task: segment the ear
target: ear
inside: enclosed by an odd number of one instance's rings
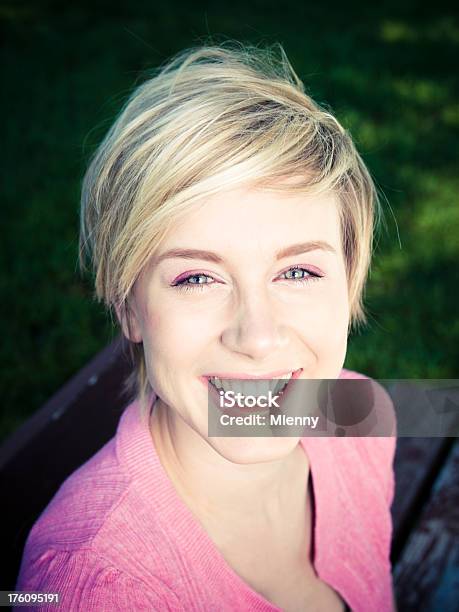
[[[139,320],[133,307],[129,307],[127,303],[122,306],[116,305],[115,308],[116,314],[124,335],[127,339],[134,343],[139,343],[143,341]]]

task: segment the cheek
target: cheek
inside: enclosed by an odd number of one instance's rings
[[[350,314],[350,310],[348,288],[344,266],[336,279],[336,283],[334,283],[327,298],[327,302],[324,306],[324,317],[328,317],[329,323],[335,331],[336,336],[340,338],[343,333],[346,338]]]
[[[333,325],[334,329],[346,327],[349,316],[349,303],[347,287],[346,283],[340,277],[329,283],[312,287],[310,293],[305,295],[303,303],[298,306],[303,307],[308,319],[313,323],[321,328],[325,328]]]
[[[346,287],[338,286],[331,291],[326,291],[310,303],[301,313],[297,313],[301,322],[301,331],[304,342],[308,344],[318,359],[344,359],[347,343],[349,316],[349,305]]]
[[[303,333],[317,352],[332,350],[342,345],[347,339],[348,319],[348,313],[347,308],[340,308],[330,304],[324,304],[321,308],[316,310],[313,316],[309,316],[305,319],[302,327]]]
[[[151,307],[146,314],[147,318],[145,322],[147,343],[143,342],[147,354],[147,359],[155,369],[160,367],[168,370],[172,373],[181,364],[188,364],[195,359],[200,349],[206,345],[206,334],[209,334],[209,324],[206,325],[206,318],[201,311],[194,312],[190,308],[186,313],[182,308],[163,301],[163,306],[155,308]]]

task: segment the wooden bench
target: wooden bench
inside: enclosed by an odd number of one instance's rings
[[[121,383],[128,371],[128,362],[123,338],[119,337],[97,355],[0,447],[0,476],[3,495],[2,513],[3,569],[0,575],[0,590],[13,590],[26,538],[34,522],[67,476],[88,459],[114,435],[121,414],[127,403],[121,392]],[[459,611],[459,445],[455,438],[398,438],[395,461],[396,489],[392,511],[394,530],[391,555],[397,604],[400,611]]]

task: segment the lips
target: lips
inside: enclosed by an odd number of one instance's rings
[[[266,380],[276,378],[280,378],[287,375],[290,375],[292,372],[296,374],[302,368],[290,370],[288,369],[278,370],[263,374],[248,374],[244,372],[214,372],[204,375],[205,378],[214,377],[218,377],[224,379],[228,379],[243,380],[247,379],[256,380]]]
[[[221,379],[217,377],[210,377],[208,382],[216,388],[217,391],[223,390],[224,392],[231,391],[245,395],[253,395],[257,396],[262,395],[268,395],[269,391],[273,393],[281,393],[288,383],[291,377],[291,374],[284,379],[276,380],[277,379],[267,380],[249,380],[251,379],[241,380]]]
[[[267,396],[269,393],[282,395],[291,380],[298,378],[302,372],[302,368],[299,369],[280,373],[273,373],[267,376],[260,376],[252,377],[245,374],[231,375],[207,375],[201,378],[205,384],[210,383],[211,388],[217,392],[224,391],[224,392],[231,391],[235,393],[241,393],[245,396],[248,395],[261,396],[259,395]]]

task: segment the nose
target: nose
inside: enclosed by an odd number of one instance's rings
[[[230,350],[255,360],[260,361],[271,356],[277,351],[286,349],[288,342],[288,329],[280,320],[280,313],[276,311],[272,298],[266,290],[254,290],[252,285],[252,289],[240,300],[228,324],[221,335],[221,342]]]

